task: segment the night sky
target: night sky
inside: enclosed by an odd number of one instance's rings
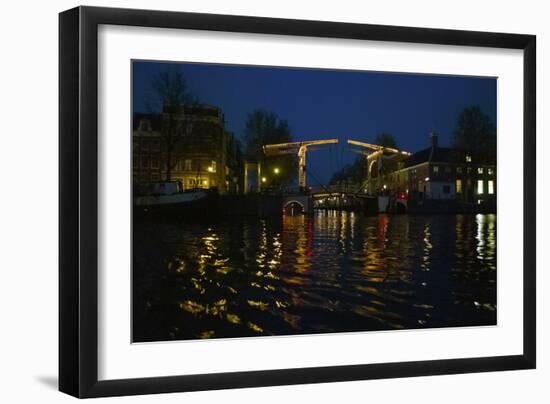
[[[289,123],[293,140],[338,138],[341,144],[308,153],[308,171],[315,173],[315,178],[327,183],[332,174],[344,165],[353,161],[356,157],[345,144],[347,138],[351,139],[373,142],[378,133],[387,132],[393,134],[400,148],[413,153],[429,145],[429,133],[433,130],[439,133],[439,145],[449,147],[459,113],[466,107],[477,105],[496,123],[496,78],[487,78],[408,74],[381,73],[350,71],[205,64],[181,64],[150,62],[133,62],[133,112],[150,112],[147,105],[156,97],[151,84],[161,71],[182,69],[190,91],[202,103],[220,107],[225,115],[226,129],[240,137],[244,130],[247,114],[257,108],[270,110]]]

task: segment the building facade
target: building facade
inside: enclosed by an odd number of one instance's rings
[[[216,188],[220,193],[238,192],[240,179],[239,155],[240,151],[238,140],[225,131],[223,114],[219,108],[206,105],[165,106],[162,114],[135,114],[133,120],[133,170],[134,182],[141,184],[164,180],[179,181],[184,190],[199,188]]]
[[[431,134],[431,146],[423,150],[416,152],[400,163],[396,170],[386,175],[384,179],[384,192],[414,201],[430,200],[445,201],[443,200],[453,201],[466,206],[482,206],[491,210],[496,207],[497,178],[496,173],[496,162],[488,163],[466,152],[455,149],[439,147],[437,135]]]

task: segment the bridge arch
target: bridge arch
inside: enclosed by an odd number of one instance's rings
[[[309,214],[313,213],[313,203],[311,195],[287,195],[283,200],[282,206],[286,213],[287,208],[291,208],[293,205],[297,207],[301,211],[297,213]]]
[[[305,209],[304,204],[301,202],[295,199],[289,199],[284,202],[284,206],[283,207],[285,208],[289,206],[294,203],[295,204],[299,205],[302,209]]]
[[[284,208],[286,213],[292,215],[297,214],[301,214],[305,212],[305,208],[303,204],[299,201],[298,201],[294,199],[286,201],[283,207]]]

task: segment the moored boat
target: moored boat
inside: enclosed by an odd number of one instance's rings
[[[217,194],[216,189],[197,189],[183,190],[180,182],[174,181],[162,181],[141,186],[134,198],[133,208],[135,217],[162,217],[168,219],[178,220],[185,219],[198,219],[213,215],[215,208],[215,202]]]

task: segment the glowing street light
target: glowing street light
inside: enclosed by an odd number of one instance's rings
[[[275,169],[274,167],[274,172],[275,174],[279,174],[280,172],[280,170],[277,166]]]
[[[262,177],[261,179],[262,183],[266,183],[267,180],[266,177]]]

